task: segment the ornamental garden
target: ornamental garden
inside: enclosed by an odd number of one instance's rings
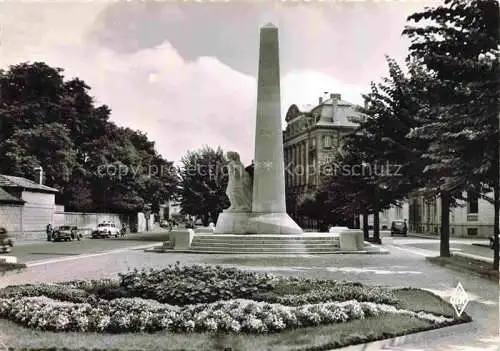
[[[96,346],[95,341],[122,334],[157,339],[164,349],[183,349],[182,345],[201,345],[211,350],[217,342],[221,349],[279,349],[280,342],[285,349],[324,350],[467,322],[471,320],[467,313],[457,317],[452,306],[447,302],[427,291],[409,288],[399,289],[364,285],[355,282],[290,278],[223,267],[197,265],[183,266],[178,263],[161,270],[135,270],[120,274],[117,279],[84,280],[47,284],[10,286],[0,290],[0,318],[14,326],[20,335],[29,329],[55,337],[77,338],[89,346]],[[288,339],[287,347],[281,343]]]

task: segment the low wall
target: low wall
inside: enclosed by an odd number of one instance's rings
[[[80,229],[93,229],[100,223],[105,221],[109,221],[121,228],[122,222],[120,214],[102,213],[93,213],[71,212],[56,212],[54,215],[54,226],[69,225],[76,226]]]

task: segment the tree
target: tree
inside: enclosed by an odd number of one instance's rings
[[[16,131],[7,139],[3,142],[3,150],[2,165],[5,171],[12,175],[34,177],[35,172],[34,168],[42,166],[45,179],[51,186],[63,192],[65,191],[70,183],[70,177],[73,169],[76,164],[76,154],[73,147],[74,145],[69,136],[69,132],[66,127],[58,123],[46,124],[43,128],[37,128],[21,129]]]
[[[499,77],[498,52],[500,42],[498,29],[499,25],[498,0],[476,0],[470,1],[446,0],[443,5],[426,9],[410,16],[407,21],[415,23],[406,27],[403,33],[411,39],[410,54],[408,59],[418,62],[428,69],[432,77],[427,88],[427,106],[419,111],[418,116],[422,123],[421,127],[416,128],[411,132],[411,137],[429,141],[429,145],[424,156],[429,163],[424,171],[433,178],[443,203],[441,255],[449,256],[449,248],[442,240],[449,240],[449,216],[448,205],[466,191],[472,191],[485,196],[493,190],[495,211],[494,235],[495,239],[494,252],[494,270],[499,268],[499,201],[498,170],[499,126],[498,122],[500,94],[498,90]],[[424,26],[416,25],[423,20],[428,23]]]
[[[372,213],[374,217],[374,242],[380,243],[379,228],[379,212],[394,204],[399,205],[411,191],[425,183],[425,179],[420,175],[426,164],[420,158],[423,148],[421,140],[411,140],[406,137],[410,130],[418,125],[414,116],[420,107],[419,90],[428,77],[419,66],[407,65],[407,75],[394,60],[387,58],[390,75],[377,84],[372,83],[370,93],[364,95],[366,106],[360,110],[367,118],[361,122],[356,131],[344,138],[342,152],[334,162],[336,171],[334,175],[325,181],[327,185],[325,189],[329,194],[331,211],[348,216],[363,214],[365,238],[369,238],[366,227],[368,214]]]
[[[23,63],[12,66],[6,71],[0,71],[0,164],[3,172],[29,178],[34,178],[34,168],[41,165],[44,169],[46,184],[61,190],[56,199],[70,210],[79,211],[113,211],[118,213],[141,211],[146,203],[152,203],[154,209],[160,204],[176,194],[179,178],[173,165],[156,152],[154,142],[150,141],[145,134],[126,128],[122,128],[109,121],[111,111],[107,105],[95,106],[94,99],[89,95],[90,87],[77,77],[65,82],[62,69],[51,67],[41,62],[30,63]]]
[[[229,207],[230,203],[225,193],[228,179],[227,168],[228,161],[225,156],[223,150],[219,147],[215,150],[205,145],[201,150],[193,151],[189,151],[182,159],[182,166],[179,172],[181,180],[181,189],[180,193],[181,199],[181,210],[183,214],[201,217],[204,225],[208,225],[211,220],[215,222],[220,212],[225,208]]]

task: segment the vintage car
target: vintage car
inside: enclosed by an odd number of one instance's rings
[[[91,236],[93,238],[99,238],[103,237],[105,238],[109,238],[113,236],[115,237],[119,237],[121,235],[120,230],[114,223],[108,222],[99,223],[96,229],[92,231]]]
[[[391,236],[398,235],[407,236],[407,227],[405,222],[401,220],[396,220],[391,222]]]
[[[10,252],[11,248],[12,246],[13,248],[13,242],[10,238],[6,229],[2,227],[0,227],[0,253],[6,253]]]
[[[76,240],[74,239],[80,240],[80,236],[79,236],[77,227],[75,226],[64,225],[59,227],[55,230],[54,231],[52,235],[52,241],[67,241]]]

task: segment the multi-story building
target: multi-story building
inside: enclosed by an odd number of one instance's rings
[[[314,191],[320,182],[320,170],[322,165],[329,163],[341,146],[343,138],[355,130],[360,120],[367,117],[358,111],[359,106],[342,100],[340,94],[330,94],[328,99],[319,98],[317,106],[308,105],[300,107],[294,104],[289,107],[286,117],[287,126],[283,134],[285,166],[285,179],[287,198],[287,211],[301,226],[311,227],[311,223],[307,219],[298,218],[297,211],[297,205],[302,197]]]
[[[494,205],[486,200],[476,197],[472,197],[467,201],[459,201],[457,206],[451,209],[450,214],[450,235],[457,237],[487,237],[493,234],[494,224]],[[433,234],[437,236],[440,234],[441,210],[441,202],[439,198],[428,199],[417,193],[409,197],[409,228],[410,232]],[[494,196],[490,194],[491,199]]]

